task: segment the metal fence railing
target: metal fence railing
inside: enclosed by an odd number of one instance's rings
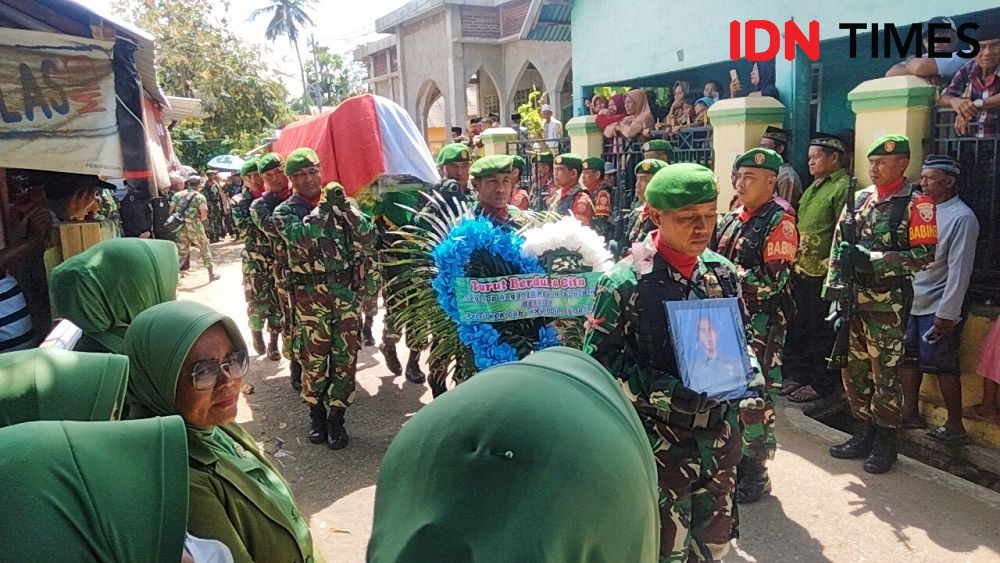
[[[975,302],[996,301],[1000,291],[1000,131],[989,130],[981,123],[970,123],[964,135],[959,136],[955,131],[955,113],[952,109],[937,108],[933,111],[931,136],[925,141],[925,149],[930,153],[951,155],[960,162],[962,172],[958,182],[958,192],[963,201],[975,212],[980,225],[980,234],[977,246],[976,259],[970,289],[970,296]]]

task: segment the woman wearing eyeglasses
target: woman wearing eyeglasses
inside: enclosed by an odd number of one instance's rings
[[[234,321],[211,308],[194,302],[176,301],[154,306],[137,316],[125,334],[125,351],[131,361],[131,375],[128,386],[130,418],[140,418],[178,414],[185,420],[189,454],[189,500],[188,531],[195,536],[219,540],[229,547],[236,561],[316,561],[322,558],[314,551],[308,523],[297,509],[289,487],[277,470],[258,449],[252,437],[234,422],[241,380],[248,370],[247,347]]]

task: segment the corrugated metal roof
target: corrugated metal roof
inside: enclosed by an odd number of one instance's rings
[[[562,41],[567,42],[571,40],[571,29],[569,25],[555,24],[556,25],[537,24],[531,28],[527,35],[526,40],[545,41]]]
[[[556,41],[569,42],[571,38],[571,26],[570,26],[572,6],[564,2],[549,2],[545,0],[532,0],[527,17],[521,32],[522,39],[540,41]]]
[[[547,23],[558,23],[569,24],[571,21],[571,6],[563,4],[543,4],[541,8],[538,20],[538,24]]]

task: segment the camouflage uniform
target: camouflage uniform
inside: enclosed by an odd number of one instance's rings
[[[260,332],[266,327],[269,332],[279,332],[281,328],[281,314],[278,303],[273,273],[270,266],[272,251],[264,233],[252,221],[250,209],[254,198],[249,189],[245,189],[234,198],[232,209],[233,220],[239,236],[245,245],[241,253],[244,291],[247,306],[249,328],[253,332]]]
[[[354,399],[357,353],[360,347],[361,326],[359,316],[362,282],[371,263],[363,248],[373,242],[371,222],[357,207],[328,187],[314,209],[296,194],[277,207],[273,214],[274,225],[286,244],[297,326],[297,351],[302,367],[302,400],[310,405],[324,404],[343,409],[349,406]]]
[[[630,211],[627,216],[627,222],[628,244],[630,246],[645,239],[648,234],[656,230],[656,226],[645,212],[645,204],[641,204]]]
[[[222,199],[221,188],[216,184],[211,182],[206,184],[203,190],[207,202],[208,210],[208,217],[206,227],[206,232],[212,242],[217,242],[223,233]]]
[[[548,205],[549,211],[567,216],[571,216],[577,219],[585,226],[591,226],[594,213],[594,204],[586,191],[581,185],[576,185],[566,190],[561,189],[553,184],[553,190],[550,194]]]
[[[269,265],[274,280],[275,294],[275,300],[278,304],[281,318],[281,329],[282,337],[281,352],[284,357],[290,361],[297,361],[293,349],[293,340],[296,334],[294,310],[289,289],[289,276],[288,253],[286,243],[276,228],[272,218],[274,210],[282,201],[277,195],[271,192],[266,192],[263,196],[253,201],[250,208],[251,217],[254,225],[264,234],[270,248]]]
[[[113,237],[117,237],[121,236],[121,224],[119,208],[119,204],[115,197],[115,192],[107,188],[103,188],[99,190],[97,197],[97,209],[94,218],[102,224],[102,229],[107,229],[109,235]]]
[[[902,425],[901,409],[902,397],[898,366],[903,354],[904,329],[912,297],[911,281],[914,274],[930,265],[934,260],[937,237],[934,203],[904,180],[902,186],[886,200],[877,201],[875,185],[858,191],[855,196],[857,243],[872,252],[870,272],[855,271],[855,316],[851,319],[848,362],[842,373],[847,396],[854,418],[884,428],[898,428]],[[829,299],[834,298],[845,266],[842,257],[840,224],[845,220],[842,212],[834,235],[829,272],[824,287],[824,296]]]
[[[599,281],[594,309],[587,321],[584,350],[603,364],[619,381],[626,395],[634,405],[645,428],[656,459],[661,496],[661,561],[685,563],[690,559],[721,560],[738,531],[736,509],[733,500],[737,464],[742,459],[737,410],[724,403],[708,411],[707,420],[698,421],[706,412],[694,418],[675,396],[682,387],[663,302],[681,300],[738,297],[739,291],[735,268],[728,260],[707,249],[701,256],[689,281],[658,255],[652,236],[644,239],[642,252],[646,258],[633,255],[620,262]],[[751,357],[755,371],[760,369]]]
[[[743,455],[761,461],[773,459],[777,445],[774,429],[775,419],[774,404],[782,385],[781,360],[789,316],[792,312],[790,293],[788,282],[798,242],[794,212],[784,200],[771,199],[750,215],[742,205],[728,213],[719,224],[711,248],[733,262],[737,268],[742,294],[750,317],[751,347],[765,374],[767,383],[764,394],[765,409],[747,409],[740,412],[740,422],[743,439]]]
[[[211,252],[201,216],[202,210],[206,208],[207,204],[204,196],[194,190],[186,189],[178,192],[172,196],[170,204],[170,212],[175,213],[184,208],[186,200],[192,198],[184,213],[184,226],[177,232],[175,241],[178,247],[180,262],[183,266],[188,260],[192,243],[198,247],[202,256],[204,266],[208,269],[214,269]]]

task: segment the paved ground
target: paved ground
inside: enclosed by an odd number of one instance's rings
[[[863,472],[858,462],[835,460],[826,455],[827,447],[844,436],[789,409],[780,411],[779,453],[771,464],[775,495],[741,511],[742,538],[726,561],[784,562],[789,561],[819,562],[823,561],[1000,562],[1000,495],[906,458],[889,474],[874,477]],[[366,348],[360,353],[357,403],[347,413],[350,447],[337,453],[304,441],[308,415],[288,383],[287,363],[255,358],[247,381],[255,390],[242,398],[239,420],[282,465],[302,511],[310,515],[314,537],[329,563],[363,561],[365,548],[371,529],[376,476],[381,459],[394,434],[417,409],[431,400],[429,392],[389,373],[375,348]],[[222,243],[212,245],[223,279],[210,285],[201,266],[182,280],[180,298],[205,302],[232,316],[242,328],[246,324],[237,245]],[[376,320],[376,338],[380,333],[382,316]]]

